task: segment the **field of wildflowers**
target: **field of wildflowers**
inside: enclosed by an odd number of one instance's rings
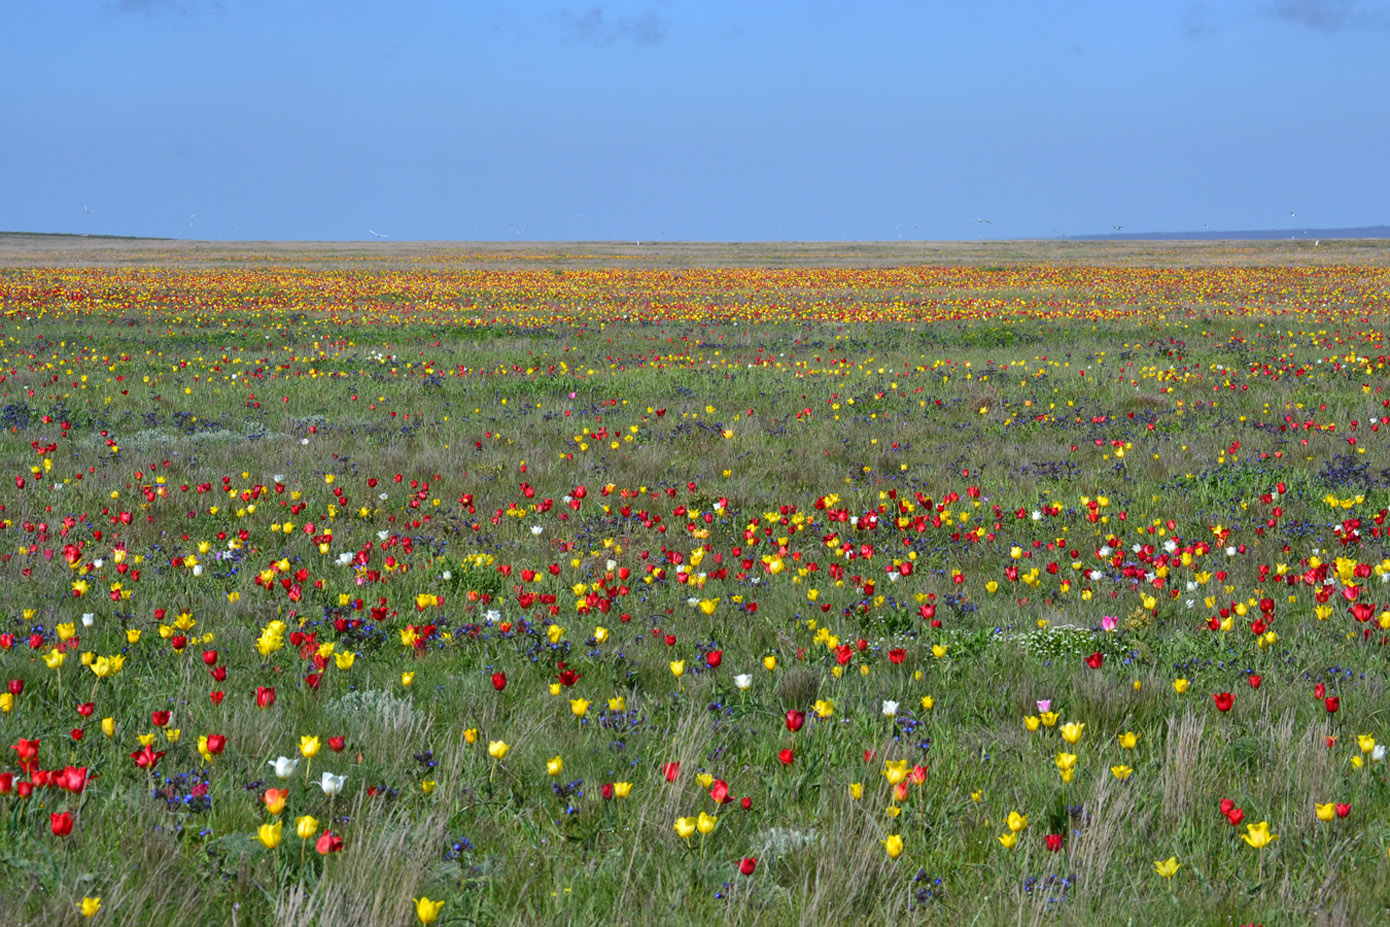
[[[908,924],[1371,924],[1390,917],[1386,640],[1390,640],[1390,382],[1386,336],[1390,270],[1374,261],[1277,257],[1276,243],[1223,264],[1169,246],[1137,260],[922,264],[697,264],[534,252],[474,262],[418,247],[393,261],[353,253],[142,255],[139,261],[8,262],[0,274],[0,746],[0,924]]]

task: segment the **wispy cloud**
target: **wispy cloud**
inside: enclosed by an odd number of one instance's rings
[[[648,11],[631,17],[609,18],[602,6],[595,6],[579,13],[569,10],[562,10],[559,16],[564,33],[572,41],[602,46],[626,42],[642,45],[656,45],[666,40],[667,34],[665,22],[656,11]]]
[[[1390,30],[1390,5],[1383,0],[1278,0],[1268,8],[1268,13],[1275,18],[1297,25],[1327,33],[1333,33],[1348,30]]]

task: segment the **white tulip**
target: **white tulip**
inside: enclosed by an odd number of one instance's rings
[[[267,762],[274,770],[275,775],[281,779],[288,779],[295,773],[299,761],[298,757],[293,759],[284,756],[280,756],[275,760]]]
[[[734,677],[734,681],[737,687],[741,690],[746,690],[751,687],[752,677],[748,674],[739,674]]]
[[[882,714],[886,717],[892,718],[896,715],[899,705],[898,701],[887,700],[882,701]]]
[[[320,782],[317,783],[326,796],[337,796],[342,790],[346,779],[346,775],[334,775],[326,771],[322,773]]]

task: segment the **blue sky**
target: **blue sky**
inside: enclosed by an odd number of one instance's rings
[[[6,4],[0,31],[0,229],[234,239],[368,239],[370,230],[400,240],[840,240],[1045,237],[1110,231],[1332,227],[1390,222],[1390,54],[1390,0],[1107,0],[978,0],[850,3],[806,0],[575,2],[296,0],[54,0]]]

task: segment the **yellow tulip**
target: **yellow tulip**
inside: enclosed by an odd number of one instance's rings
[[[296,834],[303,840],[308,840],[312,838],[317,831],[319,822],[313,816],[305,815],[296,819]]]
[[[42,659],[49,668],[57,669],[62,666],[66,656],[67,655],[55,649],[43,655]]]
[[[476,743],[479,735],[476,728],[469,728],[464,730],[463,734],[465,743],[470,745]]]
[[[717,825],[717,817],[708,814],[704,812],[700,812],[697,821],[697,829],[703,835],[707,835],[713,832]]]
[[[1172,878],[1181,864],[1177,861],[1175,855],[1164,861],[1155,861],[1154,866],[1156,873],[1166,879]]]
[[[1319,821],[1326,822],[1331,822],[1335,817],[1335,803],[1315,803],[1315,814]]]
[[[862,782],[854,782],[849,785],[849,791],[850,797],[854,800],[859,800],[862,798],[863,790],[863,786]]]
[[[1024,723],[1025,727],[1028,731],[1033,732],[1037,731],[1040,726],[1040,719],[1036,716],[1025,716]]]
[[[355,659],[355,653],[351,651],[333,654],[338,670],[348,670],[353,666]]]
[[[1178,694],[1184,694],[1188,689],[1190,681],[1184,678],[1174,679],[1173,687]]]
[[[1023,815],[1016,812],[1010,812],[1006,819],[1006,823],[1012,833],[1017,833],[1027,828],[1028,820],[1027,816]]]
[[[115,730],[115,722],[113,717],[107,717],[102,719],[101,724],[101,728],[103,735],[109,738],[114,736]]]
[[[766,655],[763,660],[763,664],[766,670],[771,671],[776,670],[777,661],[775,655]]]
[[[1133,772],[1132,768],[1125,765],[1119,765],[1111,767],[1111,771],[1115,778],[1122,781],[1128,778]]]
[[[899,857],[902,853],[904,848],[903,840],[901,835],[891,835],[882,841],[886,851],[890,858],[895,859]]]
[[[13,693],[5,692],[0,694],[0,713],[8,713],[13,710],[14,702],[14,698]]]
[[[944,658],[947,654],[948,650],[948,645],[935,644],[932,647],[933,656],[938,659]]]
[[[685,661],[680,660],[678,661],[671,661],[669,665],[671,673],[675,676],[678,677],[682,676],[685,670]]]
[[[1371,753],[1376,746],[1376,742],[1373,736],[1368,734],[1357,735],[1357,743],[1360,749],[1364,753]]]
[[[1001,835],[997,838],[1006,849],[1012,849],[1016,846],[1018,839],[1017,833],[1011,831]]]
[[[584,718],[590,703],[587,699],[570,699],[570,706],[572,714],[579,718]]]
[[[1118,735],[1118,739],[1120,746],[1124,749],[1131,750],[1136,747],[1138,735],[1128,731]]]
[[[565,632],[565,628],[553,624],[547,627],[547,637],[551,644],[558,644]]]
[[[300,740],[299,749],[303,756],[307,758],[312,758],[317,755],[321,747],[320,740],[317,736],[303,735]]]
[[[127,642],[132,645],[138,643],[141,637],[142,631],[138,629],[127,629],[126,634]]]
[[[597,643],[601,644],[607,642],[609,635],[609,630],[601,626],[595,627],[594,637]]]
[[[557,776],[563,771],[563,762],[561,757],[558,755],[546,761],[546,768],[549,775],[553,776]]]
[[[503,741],[489,741],[488,752],[493,759],[500,760],[505,756],[509,749],[509,745]]]
[[[435,789],[437,784],[436,780],[432,779],[426,779],[422,781],[421,786],[423,794],[428,795],[432,793]]]
[[[445,901],[434,901],[425,896],[414,900],[417,917],[422,924],[428,925],[433,923],[437,920]]]
[[[409,687],[412,683],[415,676],[415,672],[403,672],[401,675],[401,684],[405,687]]]
[[[1070,722],[1063,725],[1059,730],[1062,737],[1068,744],[1076,744],[1081,738],[1085,725],[1084,723]]]
[[[622,696],[617,696],[612,698],[608,699],[608,710],[616,712],[626,712],[625,698]]]
[[[676,821],[674,826],[677,833],[682,839],[687,839],[695,833],[696,829],[696,824],[694,819],[686,817],[680,817]]]
[[[1247,824],[1247,833],[1242,835],[1242,839],[1255,849],[1262,849],[1278,838],[1278,834],[1271,834],[1268,822],[1262,821],[1257,824]]]
[[[1060,713],[1049,711],[1040,713],[1040,720],[1043,726],[1050,728],[1055,726],[1060,717]]]
[[[260,842],[268,849],[275,849],[280,845],[282,837],[282,822],[278,821],[272,824],[263,824],[258,828],[257,837]]]
[[[923,696],[920,701],[921,706],[924,711],[929,711],[933,709],[934,705],[934,698],[930,696]]]
[[[75,905],[79,908],[82,917],[89,918],[95,916],[99,911],[101,904],[101,900],[100,896],[91,897],[87,896]]]
[[[821,720],[830,718],[834,714],[835,708],[833,701],[818,699],[813,705],[813,709]]]
[[[613,793],[616,798],[624,799],[629,796],[633,783],[624,781],[625,782],[613,782]]]

